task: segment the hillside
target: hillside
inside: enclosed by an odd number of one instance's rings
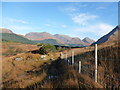
[[[38,45],[30,44],[17,43],[19,42],[15,43],[17,42],[2,42],[2,48],[1,52],[2,50],[1,54],[2,52],[2,57],[6,57],[10,56],[8,57],[12,56],[22,53],[23,53],[34,50],[39,49],[37,46]]]
[[[67,35],[55,34],[54,36],[59,39],[65,43],[67,43],[68,44],[72,38],[73,37],[71,37]]]
[[[51,53],[45,57],[46,60],[42,59],[44,58],[39,58],[42,56],[39,54],[26,53],[17,55],[10,58],[4,58],[3,63],[3,74],[2,72],[3,78],[3,87],[6,88],[87,88],[85,89],[92,88],[99,88],[102,86],[93,82],[95,81],[78,73],[72,66],[68,65],[67,64],[65,61],[58,58],[60,56],[60,52],[55,52],[57,53]],[[18,61],[15,59],[19,58],[23,60]],[[51,60],[52,57],[55,60]]]
[[[100,66],[98,68],[100,76],[98,77],[101,77],[97,80],[101,79],[102,80],[101,82],[103,83],[95,83],[94,80],[94,76],[91,77],[91,75],[94,75],[94,70],[92,69],[94,66],[94,47],[92,46],[93,47],[88,47],[76,49],[74,49],[75,51],[75,62],[74,67],[71,65],[67,65],[67,63],[65,61],[58,58],[60,54],[60,52],[56,53],[51,53],[45,57],[48,59],[44,60],[43,60],[39,54],[25,53],[18,55],[15,56],[10,58],[11,59],[7,58],[4,60],[3,61],[3,80],[4,88],[47,88],[87,88],[85,89],[94,88],[100,88],[104,87],[105,89],[105,85],[110,85],[114,84],[113,86],[117,85],[111,81],[111,84],[108,83],[110,82],[106,80],[103,76],[108,76],[116,75],[111,72],[115,71],[114,72],[118,70],[117,68],[119,68],[119,65],[117,65],[117,67],[111,69],[114,71],[109,71],[109,67],[113,66],[112,65],[116,65],[116,63],[113,64],[113,62],[108,62],[110,63],[106,64],[107,62],[102,61],[98,63]],[[99,57],[99,61],[101,58],[102,60],[106,58],[106,59],[113,58],[111,59],[116,59],[116,55],[117,47],[114,47],[115,45],[109,47],[103,48],[103,45],[99,45],[98,48]],[[78,61],[81,60],[82,62],[82,70],[81,74],[79,73],[78,72]],[[73,50],[69,50],[68,53],[68,59],[71,60],[71,51]],[[17,58],[21,58],[25,60],[18,61],[14,60]],[[83,66],[88,66],[91,68],[86,68]],[[105,66],[104,65],[104,64],[108,66],[107,67],[107,70]],[[52,58],[56,59],[52,61],[51,58]],[[103,52],[106,50],[108,52]],[[87,71],[82,71],[85,69]],[[102,49],[99,48],[102,46]],[[112,53],[112,57],[111,55]]]
[[[36,43],[30,40],[28,40],[28,39],[16,34],[12,33],[0,33],[1,36],[2,34],[2,41],[7,41],[16,42],[30,44],[34,44]]]
[[[52,39],[47,39],[43,40],[39,40],[41,41],[35,40],[33,40],[33,42],[40,43],[48,43],[54,45],[60,45],[62,44],[57,41],[58,40]]]
[[[111,42],[118,41],[119,37],[118,38],[118,33],[120,33],[120,25],[117,26],[110,32],[99,39],[97,39],[99,40],[92,44],[92,45],[96,44],[100,44],[106,42],[113,43]]]

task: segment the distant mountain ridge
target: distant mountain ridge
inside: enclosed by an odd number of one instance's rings
[[[89,41],[87,43],[81,40],[80,38],[76,37],[71,37],[67,35],[57,34],[53,35],[46,32],[31,32],[29,33],[28,33],[24,36],[27,38],[31,40],[39,41],[47,39],[47,40],[51,39],[55,39],[56,40],[61,44],[81,44],[85,46],[88,45],[90,45],[94,42],[92,40],[92,43]],[[87,39],[90,40],[92,39]],[[87,40],[86,40],[86,41],[87,41]]]
[[[28,44],[35,44],[35,42],[34,42],[30,40],[29,40],[23,36],[13,33],[11,30],[5,28],[1,28],[0,30],[0,34],[2,37],[2,41],[11,42],[16,42]]]
[[[20,37],[25,38],[24,41],[26,39],[30,41],[31,43],[31,41],[38,42],[43,42],[47,43],[47,42],[51,44],[60,44],[65,45],[63,44],[70,45],[75,45],[73,46],[77,45],[86,46],[91,45],[91,41],[92,43],[95,42],[91,39],[87,37],[88,38],[84,38],[82,41],[80,38],[76,37],[71,37],[67,35],[57,34],[53,35],[47,32],[31,32],[26,34],[25,36],[18,34],[13,33],[12,30],[6,29],[7,28],[2,28],[1,33],[6,33],[3,37],[5,36],[6,38],[8,33],[8,37],[9,37],[7,40],[9,40],[9,38],[11,38],[12,41],[12,37],[9,35],[12,35],[18,39],[18,35],[19,37],[20,38]],[[20,40],[18,41],[22,42]]]
[[[55,34],[54,36],[66,44],[83,44],[82,40],[76,37],[71,37],[67,35]]]
[[[49,33],[45,32],[31,32],[26,34],[25,36],[13,33],[12,30],[11,30],[4,28],[0,28],[0,33],[2,33],[2,38],[3,42],[5,40],[11,41],[20,42],[26,43],[24,42],[31,43],[36,42],[43,43],[58,44],[63,44],[72,45],[77,46],[75,45],[87,46],[92,44],[92,45],[96,44],[100,44],[106,42],[110,42],[117,41],[120,37],[118,37],[118,35],[120,32],[120,25],[117,26],[111,31],[107,34],[102,37],[95,42],[93,42],[95,41],[87,37],[85,37],[82,41],[80,38],[76,37],[71,37],[67,35],[57,34],[53,35]],[[31,41],[32,39],[33,41]]]

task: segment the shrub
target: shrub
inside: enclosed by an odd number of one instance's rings
[[[41,44],[36,45],[40,47],[39,52],[41,54],[47,54],[47,53],[56,51],[56,49],[54,45],[49,44],[45,44],[41,43]]]
[[[59,46],[58,48],[57,46],[57,51],[59,51],[59,52],[63,51],[63,48]]]
[[[57,51],[61,52],[62,51],[72,49],[70,47],[60,46],[56,46]]]

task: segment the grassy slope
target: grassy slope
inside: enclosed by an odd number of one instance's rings
[[[96,85],[89,77],[85,75],[81,75],[76,72],[71,66],[67,66],[66,63],[58,59],[58,60],[51,62],[50,59],[51,58],[48,58],[47,64],[43,63],[45,62],[34,61],[35,60],[39,59],[40,55],[36,54],[31,54],[27,53],[20,56],[24,56],[25,60],[23,61],[14,61],[14,59],[7,58],[7,60],[4,60],[3,65],[3,74],[4,78],[3,80],[5,83],[5,87],[30,87],[28,88],[34,87],[32,88],[39,87],[51,88],[54,87],[54,88],[61,87],[69,88],[73,87],[88,88],[94,87],[93,88],[97,87],[101,87],[100,85]],[[82,59],[83,60],[85,60],[85,63],[91,59],[94,61],[94,51],[93,53],[94,47],[92,46],[90,47],[80,48],[74,49],[75,51],[75,56],[76,54],[75,61],[77,62]],[[104,57],[104,55],[107,55],[109,57],[108,55],[112,55],[114,52],[115,54],[113,56],[113,60],[116,55],[117,46],[116,44],[109,45],[105,44],[103,44],[98,46],[99,51],[97,52],[101,53],[99,55]],[[119,67],[115,62],[114,65],[118,66],[118,67],[114,68],[113,67],[111,72],[111,69],[109,67],[107,68],[104,67],[104,65],[108,65],[108,63],[107,62],[103,62],[101,62],[105,64],[101,64],[103,65],[97,68],[100,70],[102,71],[100,72],[105,72],[111,75],[113,71],[114,70],[118,70]],[[50,75],[55,75],[53,74],[59,75],[58,80],[49,80],[48,77]],[[51,57],[52,57],[56,56],[56,60],[59,56],[59,54],[52,53],[52,55],[48,57]],[[29,57],[33,59],[34,62],[30,61],[27,60],[27,57]],[[71,57],[71,49],[69,52],[69,57]],[[42,70],[45,70],[41,72],[43,73],[38,73]],[[31,71],[27,73],[26,72],[26,71]],[[49,64],[49,61],[52,63]],[[103,51],[106,50],[106,52]],[[105,80],[104,77],[103,80]],[[42,82],[45,81],[44,83]],[[15,57],[17,57],[16,55]],[[6,66],[7,64],[7,68]],[[26,80],[23,80],[24,79]],[[45,84],[46,83],[48,84]]]
[[[37,45],[25,44],[13,42],[2,42],[2,52],[1,52],[3,56],[11,56],[21,53],[29,51],[38,49]]]
[[[51,61],[51,65],[50,63],[46,68],[47,72],[46,70],[47,75],[45,79],[44,78],[43,82],[39,82],[34,84],[30,86],[27,87],[30,88],[36,88],[34,87],[39,88],[37,87],[44,88],[87,88],[85,89],[92,88],[99,88],[103,87],[98,84],[95,84],[94,81],[92,81],[89,77],[85,77],[80,74],[75,70],[74,70],[72,66],[67,65],[65,61],[63,60],[57,59],[59,60],[56,60],[52,62]],[[51,76],[56,77],[54,78],[48,78]]]
[[[28,39],[23,37],[16,34],[2,33],[0,33],[1,36],[2,34],[2,41],[9,41],[22,43],[31,44],[35,44],[33,41],[29,40]]]
[[[42,68],[47,64],[44,63],[48,63],[51,62],[50,59],[51,57],[55,59],[57,58],[59,54],[57,53],[56,52],[55,56],[52,56],[50,53],[49,56],[46,57],[46,60],[44,60],[40,59],[40,56],[42,56],[38,54],[26,53],[22,53],[24,54],[20,54],[15,56],[4,58],[3,57],[2,67],[3,71],[2,75],[3,83],[4,87],[9,88],[7,87],[12,88],[16,88],[14,87],[18,88],[21,87],[19,88],[23,88],[33,84],[37,82],[39,82],[45,78],[46,74],[47,73],[43,71],[46,69]],[[16,56],[17,57],[21,57],[24,59],[21,61],[15,61]]]
[[[9,58],[4,59],[3,64],[3,81],[4,87],[8,88],[26,88],[24,87],[31,88],[87,88],[98,88],[103,87],[99,85],[94,83],[95,82],[88,77],[85,77],[80,74],[75,70],[74,71],[73,67],[69,66],[62,60],[58,59],[60,53],[51,53],[48,57],[47,55],[47,60],[42,60],[39,58],[40,56],[39,54],[35,54],[25,53],[27,54],[23,54],[19,55]],[[22,57],[25,59],[21,61],[15,61],[14,58],[17,57]],[[57,79],[51,79],[47,78],[50,76],[57,76]],[[50,59],[51,57],[55,59],[55,61],[51,61]],[[31,60],[28,59],[30,58]]]

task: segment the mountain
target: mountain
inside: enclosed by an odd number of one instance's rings
[[[65,43],[67,43],[73,38],[67,35],[55,34],[54,36]]]
[[[78,45],[79,44],[85,46],[91,45],[91,44],[95,41],[89,38],[86,38],[82,40],[80,38],[76,37],[71,37],[66,35],[56,34],[54,36],[66,44],[69,44],[74,45],[72,44],[76,45],[74,44]]]
[[[2,36],[2,41],[4,41],[9,42],[9,41],[23,43],[30,44],[34,44],[36,43],[32,41],[27,39],[27,38],[22,37],[24,36],[18,35],[14,33],[10,30],[9,29],[1,28],[0,31],[1,29],[0,36]]]
[[[31,40],[38,40],[51,39],[58,39],[56,38],[52,35],[46,32],[40,32],[42,33],[36,32],[31,32],[29,33],[28,33],[24,36],[27,38]]]
[[[56,40],[59,44],[78,44],[76,45],[80,44],[81,46],[81,44],[86,46],[91,44],[91,42],[94,42],[92,40],[87,38],[83,41],[81,39],[77,37],[71,37],[67,35],[57,34],[53,35],[46,32],[39,32],[41,33],[37,32],[32,32],[28,33],[24,36],[30,40],[34,40],[36,42],[44,42],[45,39],[45,43],[47,41],[53,44],[56,43],[54,42]],[[86,39],[87,43],[85,42],[84,42]],[[53,43],[51,42],[53,41]],[[44,41],[41,41],[42,40]],[[48,41],[49,40],[51,41]],[[54,41],[53,40],[54,39]]]
[[[99,39],[97,39],[99,40],[92,44],[92,45],[96,44],[100,44],[105,42],[109,42],[118,41],[120,37],[118,37],[118,35],[120,32],[120,25],[117,26],[110,32]]]
[[[87,37],[82,40],[82,41],[89,44],[90,45],[95,42],[95,41]]]
[[[82,40],[76,37],[71,37],[67,35],[55,34],[54,36],[66,44],[83,44]]]
[[[18,34],[13,33],[12,30],[7,29],[5,28],[1,28],[1,32],[3,37],[2,40],[5,41],[12,41],[26,43],[49,43],[55,45],[59,45],[57,44],[62,45],[66,44],[68,45],[72,45],[77,46],[75,45],[79,46],[77,45],[82,46],[87,46],[91,44],[91,42],[93,42],[91,39],[87,38],[86,38],[82,40],[80,38],[76,37],[71,37],[67,35],[56,34],[54,35],[51,34],[46,32],[31,32],[26,34],[25,36]]]
[[[70,41],[72,42],[68,44],[84,44],[84,42],[79,38],[75,37],[71,39]]]
[[[2,28],[0,28],[0,33],[13,33],[10,29]]]

